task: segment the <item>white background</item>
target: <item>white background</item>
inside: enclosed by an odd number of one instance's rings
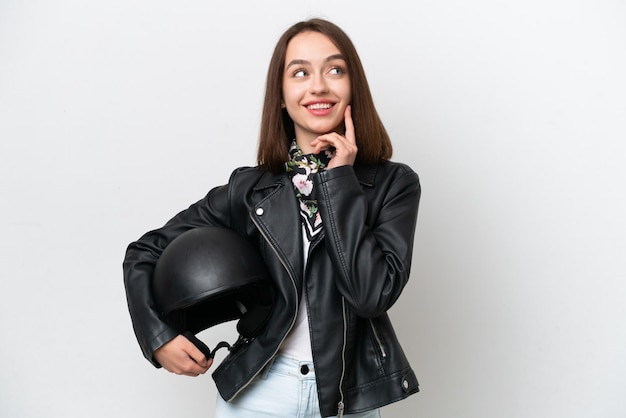
[[[36,1],[0,0],[0,416],[8,418],[47,417],[211,417],[216,392],[209,374],[195,379],[167,374],[144,361],[132,332],[123,289],[121,265],[126,245],[202,197],[211,187],[224,183],[233,168],[254,163],[266,68],[276,39],[292,23],[315,15],[331,19],[347,31],[360,52],[378,108],[395,144],[394,159],[408,163],[420,174],[423,188],[411,281],[390,315],[421,383],[421,393],[383,410],[384,417],[471,418],[626,417],[626,196],[626,3],[620,0],[436,1],[252,1],[78,0]],[[231,335],[232,327],[222,326],[201,335],[210,345]]]

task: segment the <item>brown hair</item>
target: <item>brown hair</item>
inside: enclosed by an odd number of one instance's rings
[[[392,148],[390,139],[376,110],[362,64],[354,45],[345,32],[334,24],[322,19],[312,19],[294,24],[280,38],[274,50],[267,73],[266,90],[262,114],[257,162],[262,169],[279,173],[288,159],[288,148],[295,135],[294,125],[286,110],[281,108],[282,94],[282,84],[287,46],[293,37],[303,32],[312,31],[324,34],[333,42],[344,56],[347,64],[352,96],[351,106],[358,149],[356,163],[372,163],[391,158]]]

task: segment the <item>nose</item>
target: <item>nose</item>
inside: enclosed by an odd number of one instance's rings
[[[311,79],[310,92],[313,94],[324,94],[328,92],[328,87],[327,82],[323,74],[315,74]]]

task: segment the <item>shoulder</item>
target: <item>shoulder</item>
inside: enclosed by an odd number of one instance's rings
[[[263,173],[258,167],[244,166],[243,167],[239,167],[233,170],[230,177],[229,182],[236,181],[254,181],[254,179],[258,179]]]
[[[388,173],[396,175],[413,175],[417,176],[417,173],[408,165],[404,163],[395,161],[385,160],[378,164],[380,170],[384,173]]]
[[[279,183],[284,176],[284,173],[279,173],[277,174],[269,172],[257,166],[252,167],[239,167],[232,172],[229,181],[229,186],[232,188],[236,188],[255,189],[262,188]]]
[[[355,171],[360,182],[364,185],[373,187],[377,187],[386,184],[400,182],[413,183],[419,187],[419,177],[415,171],[408,165],[404,163],[389,160],[385,160],[374,164],[368,164],[355,166]]]

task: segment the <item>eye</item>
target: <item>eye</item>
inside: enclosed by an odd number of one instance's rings
[[[307,74],[306,70],[302,69],[297,69],[292,73],[293,77],[305,77]]]
[[[329,71],[329,74],[334,75],[341,75],[345,73],[344,69],[342,67],[336,66],[335,67],[331,67]]]

